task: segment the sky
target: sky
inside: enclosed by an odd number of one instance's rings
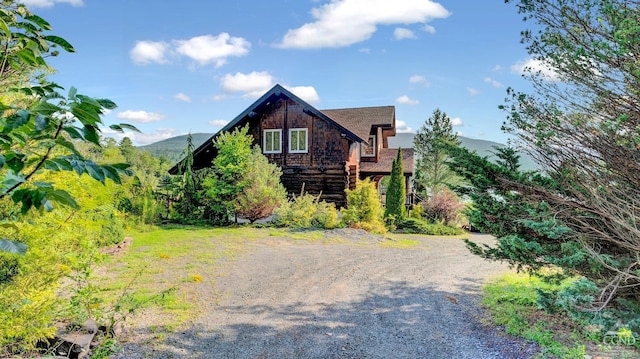
[[[242,112],[275,84],[279,83],[318,109],[327,109],[395,105],[398,132],[416,132],[437,107],[451,117],[455,132],[467,137],[504,143],[510,138],[499,129],[507,115],[497,107],[504,103],[508,86],[525,92],[531,86],[520,76],[525,65],[535,66],[520,41],[520,32],[527,27],[513,5],[504,4],[504,0],[281,0],[262,1],[252,0],[22,0],[32,11],[47,20],[53,27],[52,33],[69,41],[77,51],[49,58],[49,64],[58,71],[50,78],[64,88],[76,87],[79,93],[113,100],[119,107],[104,116],[105,124],[126,122],[137,126],[143,133],[126,133],[136,145],[142,145],[188,133],[214,133]]]

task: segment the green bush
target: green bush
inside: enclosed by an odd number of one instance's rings
[[[429,223],[424,220],[410,217],[402,220],[396,221],[396,232],[403,233],[414,234],[437,235],[459,235],[465,232],[460,228],[448,226],[440,223]]]
[[[10,282],[19,272],[19,255],[11,253],[4,252],[0,252],[0,285]]]
[[[352,228],[357,228],[376,233],[383,234],[387,231],[383,221],[383,211],[375,184],[368,179],[362,181],[358,181],[354,190],[346,190],[347,196],[348,207],[342,210],[343,216],[342,220],[345,225]]]
[[[338,214],[334,204],[319,200],[319,196],[314,196],[307,193],[293,198],[275,210],[273,223],[277,226],[293,228],[315,228],[332,229],[339,225]]]

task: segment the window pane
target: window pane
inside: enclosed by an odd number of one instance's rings
[[[268,130],[265,134],[266,138],[265,149],[265,151],[273,151],[273,132],[269,131]]]
[[[293,151],[297,151],[298,149],[298,131],[291,131],[291,144],[290,144],[292,152]]]
[[[280,152],[280,136],[279,132],[273,132],[273,151],[278,152]]]
[[[302,150],[306,150],[306,131],[300,131],[299,134],[299,150],[304,151]]]

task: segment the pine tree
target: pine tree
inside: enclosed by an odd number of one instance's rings
[[[403,173],[404,171],[402,159],[402,150],[400,147],[398,150],[397,158],[393,161],[391,175],[386,197],[385,210],[384,214],[385,218],[392,217],[396,219],[401,219],[405,217],[406,211],[405,207],[406,193],[405,183]]]
[[[448,159],[446,148],[452,145],[456,146],[460,144],[456,134],[453,132],[452,123],[449,117],[439,109],[436,109],[431,117],[428,118],[414,137],[414,148],[418,159],[416,163],[416,174],[414,178],[414,183],[415,187],[419,192],[427,195],[444,186],[457,183],[459,179],[449,168],[446,163]]]

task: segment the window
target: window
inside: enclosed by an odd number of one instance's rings
[[[361,143],[361,156],[366,157],[374,157],[375,155],[375,151],[376,143],[375,139],[376,139],[374,135],[370,135],[368,141],[370,145],[364,144],[366,143]]]
[[[289,130],[289,153],[308,153],[308,130],[305,128],[294,128]]]
[[[282,129],[272,129],[270,130],[264,130],[263,143],[263,153],[281,153],[282,151],[281,145],[282,141]]]

